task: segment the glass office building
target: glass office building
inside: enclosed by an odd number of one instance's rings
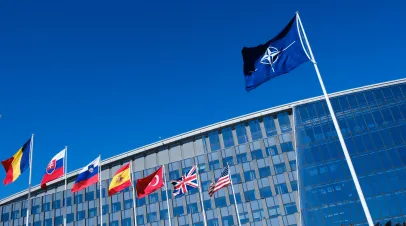
[[[166,193],[163,189],[136,201],[136,217],[133,210],[132,192],[128,189],[111,197],[107,197],[107,188],[111,178],[119,167],[133,159],[134,178],[143,177],[153,172],[162,164],[165,168],[170,196],[173,191],[169,181],[178,178],[190,170],[193,165],[198,165],[201,185],[203,192],[201,201],[198,189],[191,190],[185,195],[173,198],[168,197],[172,225],[204,225],[204,213],[209,226],[238,225],[231,187],[220,190],[211,198],[208,194],[209,184],[219,177],[224,166],[229,165],[236,196],[238,210],[242,225],[292,226],[297,225],[367,225],[363,211],[325,102],[322,97],[315,97],[242,116],[211,125],[151,144],[102,161],[102,197],[99,197],[99,187],[95,185],[74,194],[69,191],[79,171],[68,173],[68,191],[64,191],[64,181],[61,179],[50,185],[46,193],[37,186],[33,187],[31,213],[29,217],[30,225],[39,226],[62,225],[65,206],[67,213],[67,225],[100,225],[100,207],[103,213],[103,225],[111,226],[148,225],[169,225]],[[356,171],[374,221],[386,222],[391,219],[395,222],[406,222],[406,78],[331,94],[331,99]],[[0,201],[0,226],[24,225],[27,206],[27,191],[22,191]]]

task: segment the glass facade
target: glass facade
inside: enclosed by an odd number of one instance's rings
[[[325,103],[319,99],[302,102],[282,108],[277,108],[227,121],[211,127],[153,144],[128,153],[102,165],[102,198],[98,186],[93,185],[77,193],[63,190],[63,181],[50,186],[47,192],[41,191],[38,186],[33,189],[30,216],[30,225],[63,225],[63,214],[66,206],[67,225],[113,226],[142,225],[169,225],[169,215],[173,225],[183,225],[204,226],[204,216],[209,226],[238,225],[232,190],[230,186],[215,193],[213,197],[208,196],[208,186],[219,177],[223,169],[228,163],[234,187],[237,205],[242,225],[294,226],[299,225],[365,225],[366,221]],[[406,175],[406,132],[406,90],[405,81],[393,85],[342,94],[331,98],[374,220],[383,222],[389,219],[403,221],[406,210],[402,203],[406,203],[405,183]],[[109,197],[107,191],[111,178],[118,169],[129,160],[133,160],[134,178],[141,178],[155,171],[160,165],[164,165],[167,180],[169,198],[164,188],[142,199],[136,199],[136,216],[134,216],[132,190],[127,188],[122,192]],[[0,201],[0,226],[24,225],[27,207],[26,196],[16,196]],[[171,180],[176,179],[190,170],[193,165],[198,165],[202,198],[198,189],[191,190],[186,195],[173,198]],[[68,189],[72,187],[76,175],[68,175]],[[100,222],[100,208],[103,214],[103,222]],[[167,201],[170,210],[168,215]]]
[[[401,223],[406,222],[406,139],[406,85],[403,83],[339,96],[331,99],[334,109],[363,192],[374,222],[379,222],[383,225],[390,220],[395,223]],[[300,201],[303,225],[368,225],[346,162],[325,101],[322,100],[294,107],[298,157],[299,175]]]

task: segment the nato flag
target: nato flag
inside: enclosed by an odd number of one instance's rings
[[[309,60],[310,58],[304,47],[305,40],[301,36],[298,25],[299,21],[296,15],[283,30],[275,37],[264,44],[254,47],[249,48],[245,47],[242,49],[242,53],[244,64],[245,86],[247,91],[254,89],[263,83],[275,77],[289,72],[301,64]]]

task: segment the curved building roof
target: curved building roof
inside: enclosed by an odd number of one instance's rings
[[[100,166],[105,166],[112,165],[138,155],[159,149],[159,148],[173,144],[181,143],[184,141],[200,137],[211,131],[219,130],[225,127],[228,127],[260,117],[284,111],[288,111],[294,107],[300,105],[320,100],[324,98],[323,96],[318,96],[278,106],[255,112],[230,119],[210,125],[184,133],[143,146],[123,153],[103,160]],[[333,97],[356,92],[402,83],[406,83],[406,78],[396,80],[365,86],[329,94],[330,97]],[[0,205],[2,205],[23,198],[27,195],[28,190],[24,190],[1,200]],[[80,169],[78,169],[67,174],[68,180],[74,178],[78,173]],[[38,193],[41,188],[37,185],[31,188],[31,193]],[[52,185],[63,183],[64,178],[60,178],[52,183]]]

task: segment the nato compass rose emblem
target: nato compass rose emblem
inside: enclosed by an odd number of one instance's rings
[[[292,43],[282,50],[280,52],[276,47],[270,46],[268,47],[263,57],[261,58],[260,63],[271,66],[273,72],[275,72],[273,65],[276,63],[279,57],[279,55],[290,47],[296,42],[294,40]]]

